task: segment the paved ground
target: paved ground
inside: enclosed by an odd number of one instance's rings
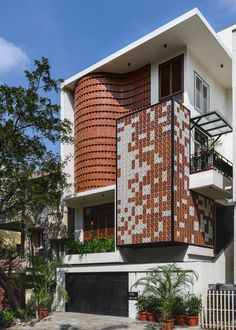
[[[90,314],[68,313],[53,313],[48,317],[41,321],[36,320],[23,324],[14,326],[10,329],[19,330],[26,330],[30,329],[41,330],[103,330],[155,330],[159,329],[159,325],[157,323],[143,322],[136,320],[128,318],[108,316],[94,315]],[[181,329],[183,330],[187,328],[183,327],[176,327],[173,329],[177,330]],[[199,328],[192,327],[191,330],[199,330]]]

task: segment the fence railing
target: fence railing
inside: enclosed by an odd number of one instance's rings
[[[200,324],[201,328],[206,329],[231,330],[236,329],[236,301],[235,297],[236,291],[229,291],[209,290],[207,294],[202,296],[202,310],[200,314]]]
[[[225,176],[232,179],[233,174],[232,163],[223,156],[214,150],[209,151],[205,150],[201,151],[203,152],[196,153],[192,155],[191,156],[190,160],[191,166],[191,173],[193,173],[214,169],[216,170]]]

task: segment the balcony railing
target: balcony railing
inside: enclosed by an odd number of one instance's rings
[[[203,150],[201,151],[196,153],[192,155],[191,154],[190,163],[190,172],[191,174],[199,172],[208,170],[213,169],[219,172],[226,177],[232,179],[233,173],[232,163],[223,156],[214,150]]]

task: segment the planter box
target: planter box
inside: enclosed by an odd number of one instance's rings
[[[98,253],[85,254],[79,255],[80,254],[66,255],[63,259],[63,263],[68,264],[91,264],[110,263],[123,263],[123,260],[119,251],[114,251],[116,252]]]

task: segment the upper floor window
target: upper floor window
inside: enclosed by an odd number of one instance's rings
[[[96,239],[103,238],[110,238],[114,237],[114,203],[110,203],[108,204],[98,205],[84,208],[83,229],[84,236],[84,240],[90,240],[96,238]]]
[[[159,66],[159,96],[160,100],[161,100],[172,97],[181,102],[183,101],[183,84],[184,86],[183,79],[183,55],[181,55],[171,60],[160,65]]]
[[[208,112],[209,110],[209,86],[196,72],[195,75],[195,107],[204,114]]]

